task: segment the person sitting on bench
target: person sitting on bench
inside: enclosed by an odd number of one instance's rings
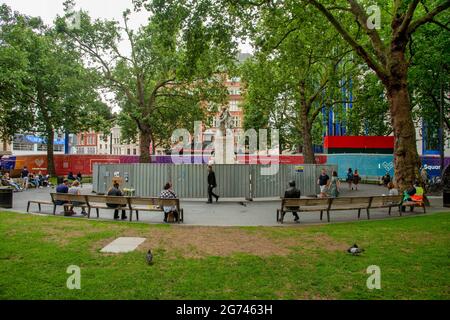
[[[67,194],[69,190],[69,181],[66,179],[64,179],[62,184],[58,185],[56,189],[56,192],[59,193],[65,193]],[[56,200],[56,205],[60,205],[64,206],[64,214],[67,215],[72,215],[76,213],[68,207],[68,201],[62,200]]]
[[[165,199],[172,199],[177,198],[177,197],[176,193],[172,190],[172,186],[170,182],[167,182],[164,187],[160,194],[160,198]],[[179,222],[178,221],[179,217],[177,209],[175,206],[163,206],[164,216],[164,222],[168,222],[168,214],[171,213],[174,215],[175,221]]]
[[[415,194],[411,195],[411,200],[417,202],[423,202],[424,198],[424,189],[420,186],[418,182],[415,182],[414,187],[416,191]]]
[[[123,192],[119,189],[119,183],[115,182],[113,185],[113,187],[108,191],[107,195],[110,196],[123,196]],[[126,205],[112,204],[107,203],[107,206],[110,208],[115,208],[114,213],[114,220],[120,219],[119,218],[119,207],[123,207]],[[121,218],[123,220],[127,220],[126,211],[122,209],[122,213]]]
[[[295,187],[295,181],[293,180],[292,179],[289,183],[289,188],[285,191],[284,198],[300,198],[301,194],[300,190]],[[296,223],[299,219],[297,212],[293,211],[294,221],[296,221]],[[287,209],[291,210],[295,210],[299,208],[297,207],[287,207]]]
[[[419,187],[417,181],[416,183],[411,183],[409,188],[403,192],[403,202],[414,201],[419,201],[423,200],[423,188]],[[402,206],[401,208],[402,212],[406,212],[406,206]],[[417,190],[419,188],[419,195],[417,191]]]

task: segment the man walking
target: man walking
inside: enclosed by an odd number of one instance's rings
[[[213,195],[216,199],[216,203],[218,201],[219,197],[219,196],[214,193],[213,190],[217,185],[214,171],[213,170],[211,165],[208,165],[208,179],[207,177],[208,185],[208,202],[206,203],[212,203],[212,197]]]
[[[24,166],[21,172],[21,177],[23,181],[23,186],[24,190],[26,190],[28,189],[28,185],[29,177],[28,179],[29,174],[29,170],[28,172],[27,166]]]
[[[328,175],[326,174],[326,170],[324,169],[323,168],[321,174],[319,177],[317,183],[320,187],[320,193],[319,197],[323,198],[326,197],[327,197],[326,192],[327,187],[330,179]]]

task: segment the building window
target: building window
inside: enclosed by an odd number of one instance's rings
[[[54,146],[53,148],[55,152],[61,152],[63,151],[63,147],[65,146],[62,145],[54,145]]]
[[[137,154],[137,150],[135,149],[133,149],[133,155],[136,155]]]
[[[241,90],[238,88],[231,88],[228,90],[230,95],[239,95],[241,94]]]
[[[233,126],[238,128],[241,127],[241,120],[239,116],[234,116],[233,119]]]
[[[47,149],[47,145],[43,144],[38,144],[37,147],[37,151],[46,151]]]
[[[33,149],[33,144],[27,143],[17,142],[13,142],[13,150],[16,151],[32,151]]]
[[[127,155],[130,155],[131,153],[130,149],[127,149]]]
[[[240,110],[239,105],[239,101],[235,100],[230,100],[229,105],[229,110],[233,112],[241,111]]]

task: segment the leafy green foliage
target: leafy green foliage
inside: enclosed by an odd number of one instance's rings
[[[168,145],[173,128],[188,128],[193,126],[193,120],[202,120],[204,116],[203,101],[222,103],[226,97],[223,83],[215,80],[235,58],[234,43],[229,25],[224,16],[206,0],[200,1],[155,1],[134,1],[136,10],[148,10],[151,14],[148,23],[137,30],[131,30],[128,26],[130,10],[124,12],[122,24],[117,21],[92,20],[85,11],[81,15],[80,29],[69,30],[64,19],[58,19],[58,28],[77,49],[102,73],[105,87],[114,92],[118,104],[122,110],[119,120],[125,139],[132,140],[139,138],[141,145],[141,162],[148,162],[150,158],[148,152],[149,143]],[[126,40],[132,52],[128,55],[120,51],[120,43]]]
[[[47,140],[49,164],[49,171],[53,174],[53,140],[56,132],[77,133],[88,129],[103,130],[108,130],[110,113],[109,108],[101,101],[98,91],[98,76],[94,71],[85,69],[80,54],[61,42],[54,30],[46,26],[38,19],[26,17],[16,13],[12,14],[7,6],[1,6],[1,31],[0,64],[3,72],[0,84],[5,90],[0,102],[5,109],[1,118],[7,129],[3,129],[2,135],[5,139],[17,132],[32,132],[44,136]],[[12,120],[17,117],[17,121]]]

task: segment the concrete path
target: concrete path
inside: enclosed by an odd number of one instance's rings
[[[259,199],[251,202],[244,199],[220,199],[218,203],[206,204],[206,196],[205,199],[182,199],[181,204],[184,210],[184,225],[225,226],[281,226],[276,221],[276,210],[280,205],[280,198]],[[51,188],[33,189],[18,193],[14,193],[14,200],[13,209],[0,209],[21,212],[26,212],[27,200],[50,200],[49,193],[55,190]],[[344,186],[341,191],[341,196],[358,196],[381,195],[387,193],[387,189],[381,186],[371,185],[360,185],[358,191],[350,191]],[[331,212],[331,222],[357,221],[357,210],[352,211],[339,211]],[[326,219],[320,221],[318,212],[300,213],[300,225],[326,223]],[[162,223],[163,217],[162,212],[140,212],[140,222],[153,223]],[[442,197],[430,197],[431,207],[427,207],[427,212],[437,212],[450,211],[450,208],[443,207]],[[371,220],[389,218],[387,209],[372,209],[371,214]],[[113,220],[113,210],[100,210],[100,219]],[[293,221],[293,216],[287,213],[284,225],[299,225]],[[42,205],[42,214],[52,214],[53,206]],[[91,185],[83,185],[83,194],[92,194]],[[407,212],[403,216],[419,214],[424,211],[417,207],[413,213]],[[77,215],[69,218],[76,218],[87,219],[80,215],[80,209],[76,208]],[[30,212],[38,212],[37,205],[31,204]],[[392,217],[398,217],[398,210],[392,209]],[[58,207],[57,215],[62,215],[63,207]],[[360,219],[367,219],[363,211]]]

